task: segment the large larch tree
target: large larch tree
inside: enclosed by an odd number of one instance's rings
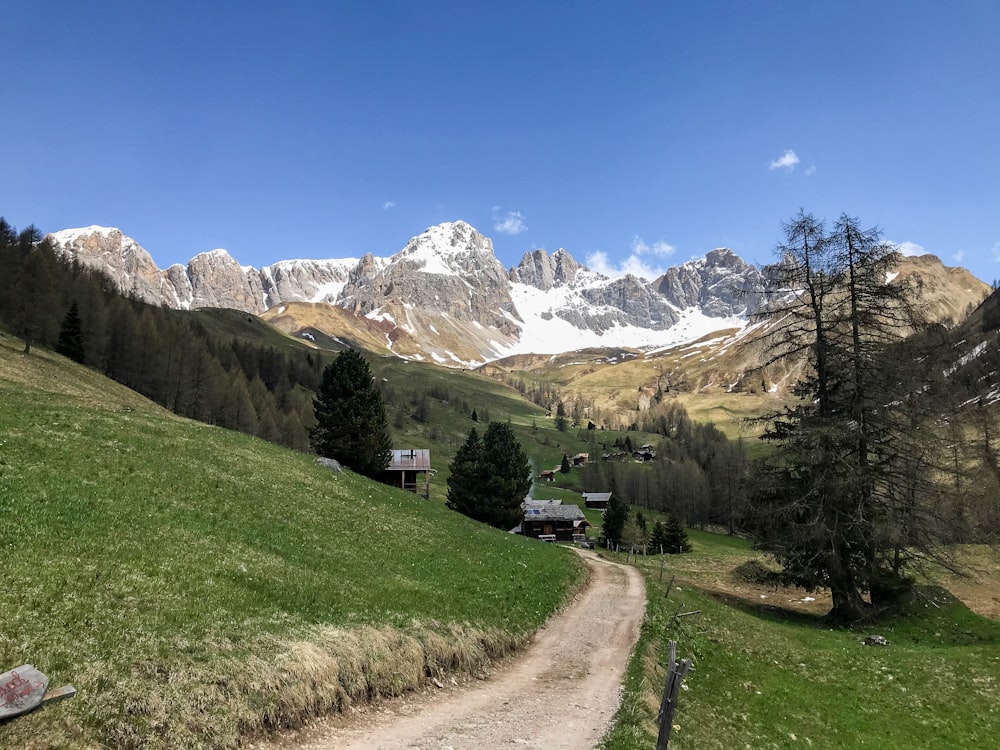
[[[889,605],[908,589],[907,564],[918,554],[932,553],[933,529],[921,525],[913,504],[900,501],[915,494],[922,479],[913,459],[915,447],[902,427],[902,416],[911,417],[912,374],[917,357],[902,356],[901,341],[921,326],[909,285],[892,274],[901,259],[896,247],[883,241],[877,229],[863,229],[855,218],[842,215],[830,232],[811,215],[800,212],[785,228],[786,241],[778,246],[779,263],[767,269],[767,301],[761,317],[768,325],[766,366],[791,355],[806,355],[810,372],[796,384],[797,403],[767,416],[764,437],[775,447],[757,466],[749,520],[758,545],[776,555],[789,579],[807,587],[829,587],[833,598],[832,620],[854,622],[870,613],[872,606]]]

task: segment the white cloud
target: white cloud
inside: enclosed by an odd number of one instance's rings
[[[594,271],[610,278],[618,278],[627,274],[631,274],[647,281],[653,281],[665,272],[664,268],[647,263],[640,257],[641,253],[634,252],[617,265],[608,256],[606,252],[598,250],[586,255],[586,266]],[[657,243],[668,247],[665,243]]]
[[[621,275],[615,267],[609,261],[607,253],[603,251],[595,251],[586,256],[586,264],[591,270],[606,276],[613,277]]]
[[[810,165],[810,167],[805,171],[805,175],[807,176],[811,176],[816,174],[816,169],[815,165]]]
[[[512,235],[517,235],[527,230],[528,228],[524,221],[524,217],[519,211],[509,211],[505,214],[501,215],[499,206],[494,206],[493,210],[494,230],[501,233]]]
[[[784,152],[781,157],[770,162],[769,167],[770,170],[785,169],[790,172],[794,170],[795,166],[800,163],[800,159],[793,150],[789,149]]]
[[[649,245],[639,235],[634,235],[632,242],[632,252],[634,256],[639,256],[651,254],[661,257],[668,257],[674,253],[675,248],[668,243],[662,240]]]
[[[900,253],[905,256],[917,256],[926,254],[927,252],[923,246],[909,241],[907,241],[900,243],[892,243],[896,244]]]
[[[393,201],[387,201],[382,205],[382,210],[388,210],[396,206],[396,203]]]
[[[964,259],[966,253],[962,250],[958,250],[953,254],[952,259],[956,264],[961,263]]]

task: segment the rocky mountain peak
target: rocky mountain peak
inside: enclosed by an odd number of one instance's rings
[[[551,255],[541,248],[524,254],[518,266],[509,269],[508,278],[512,281],[526,284],[541,290],[546,291],[556,286],[572,286],[581,267],[566,249],[561,248]]]
[[[435,274],[448,274],[476,272],[485,268],[502,270],[502,266],[495,257],[492,241],[463,221],[445,223],[428,228],[421,234],[410,239],[404,248],[389,259],[389,263],[402,264],[409,269]]]
[[[122,294],[158,304],[177,306],[177,299],[169,285],[165,285],[163,275],[148,252],[132,238],[125,235],[117,228],[93,225],[86,227],[62,230],[49,235],[54,247],[60,252],[77,260],[84,266],[104,273]]]
[[[717,248],[708,252],[704,258],[688,262],[670,269],[654,283],[659,293],[679,309],[699,308],[708,316],[721,317],[747,314],[759,305],[760,272],[727,248]]]

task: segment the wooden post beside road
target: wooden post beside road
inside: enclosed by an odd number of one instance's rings
[[[667,750],[673,723],[673,718],[681,685],[686,674],[691,669],[692,663],[690,659],[685,659],[678,665],[676,661],[676,654],[677,642],[672,640],[669,643],[669,649],[667,671],[663,696],[661,702],[659,716],[659,731],[656,744],[656,750]]]

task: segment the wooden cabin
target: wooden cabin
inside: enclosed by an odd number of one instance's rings
[[[578,505],[564,505],[559,501],[546,501],[526,500],[523,505],[524,515],[520,530],[523,535],[536,538],[545,537],[554,537],[556,541],[574,542],[574,535],[585,534],[585,529],[591,525]]]
[[[589,509],[607,509],[612,493],[610,492],[597,493],[593,492],[585,492],[581,494],[583,495],[585,507]]]
[[[383,483],[410,491],[429,499],[429,483],[432,472],[430,461],[430,449],[393,449],[389,465],[383,475]]]

